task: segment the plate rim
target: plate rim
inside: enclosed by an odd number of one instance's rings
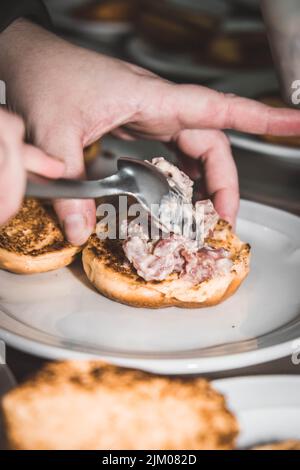
[[[300,375],[292,374],[288,374],[267,374],[257,375],[249,374],[251,375],[228,377],[224,378],[220,378],[212,380],[212,384],[216,386],[222,385],[241,384],[246,385],[248,382],[256,384],[256,382],[265,382],[270,381],[287,383],[287,381],[291,381],[291,382],[295,381],[299,382],[300,387]],[[299,407],[300,405],[300,394],[299,396]]]

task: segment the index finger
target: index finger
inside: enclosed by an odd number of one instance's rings
[[[203,128],[226,129],[232,129],[249,133],[287,136],[294,135],[300,135],[300,111],[287,108],[274,108],[253,100],[219,92],[205,87],[193,85],[179,85],[175,87],[175,97],[174,101],[177,115],[182,128]]]
[[[229,143],[224,135],[220,131],[210,130],[184,130],[179,133],[176,140],[179,147],[185,154],[193,158],[197,159],[201,158],[204,165],[204,170],[205,182],[208,195],[213,201],[215,207],[221,218],[225,219],[234,226],[239,206],[239,190],[237,170],[232,156]]]

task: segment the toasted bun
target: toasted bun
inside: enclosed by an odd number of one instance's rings
[[[210,246],[217,248],[222,247],[230,251],[233,267],[229,274],[207,280],[193,287],[187,286],[186,282],[179,278],[177,274],[172,274],[166,281],[156,282],[147,282],[138,275],[132,265],[127,261],[119,240],[100,240],[95,234],[91,236],[88,244],[83,251],[83,263],[84,269],[89,279],[99,292],[111,299],[125,304],[137,307],[159,308],[172,306],[193,308],[210,306],[215,305],[223,301],[235,292],[249,272],[250,246],[241,242],[231,229],[230,225],[224,221],[219,221],[212,238],[207,241]]]
[[[32,379],[7,394],[2,401],[2,407],[8,444],[11,449],[30,450],[95,450],[184,449],[211,449],[224,450],[233,448],[238,431],[238,426],[235,418],[228,410],[223,396],[212,388],[204,378],[182,378],[157,376],[139,371],[121,368],[92,361],[75,361],[49,364]]]
[[[109,22],[123,22],[132,21],[135,15],[137,8],[138,0],[102,0],[100,3],[96,2],[90,2],[87,4],[81,5],[75,9],[73,13],[75,17],[79,17],[81,21],[84,20],[92,21]]]
[[[77,253],[81,252],[81,248],[73,246],[66,241],[53,212],[34,199],[28,199],[23,204],[19,212],[10,222],[0,229],[0,268],[16,273],[25,274],[39,273],[54,270],[69,265],[74,259]]]

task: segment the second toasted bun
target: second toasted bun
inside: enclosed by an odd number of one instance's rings
[[[19,212],[10,222],[0,229],[0,269],[4,269],[14,273],[25,274],[29,274],[45,272],[53,270],[69,265],[74,259],[77,253],[81,252],[81,248],[73,246],[66,241],[55,216],[51,209],[45,207],[35,199],[27,199],[23,204]]]
[[[231,271],[226,275],[212,278],[192,287],[177,275],[173,274],[163,281],[147,282],[139,276],[132,265],[127,261],[120,240],[100,240],[96,235],[92,235],[87,246],[83,251],[83,263],[84,269],[89,279],[99,292],[111,299],[125,304],[137,307],[159,308],[172,306],[192,308],[212,306],[221,302],[233,294],[238,288],[249,272],[250,246],[240,241],[238,237],[233,233],[229,224],[224,221],[219,221],[212,238],[207,240],[211,247],[229,249],[233,265]]]

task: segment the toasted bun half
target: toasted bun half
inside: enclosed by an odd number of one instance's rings
[[[25,274],[41,273],[53,270],[69,265],[82,248],[73,246],[66,241],[53,212],[34,199],[28,199],[23,204],[19,212],[10,222],[0,229],[0,268],[16,273]]]
[[[91,236],[88,244],[83,251],[83,263],[84,269],[89,279],[99,292],[111,299],[128,305],[138,307],[159,308],[175,306],[189,308],[194,308],[212,306],[222,302],[236,291],[249,272],[250,252],[250,246],[240,241],[238,237],[233,233],[228,223],[220,220],[214,231],[213,237],[207,240],[208,244],[215,248],[224,248],[230,251],[230,256],[234,265],[228,274],[212,278],[192,287],[174,273],[164,281],[148,282],[141,278],[126,258],[119,240],[100,240],[95,234]]]

